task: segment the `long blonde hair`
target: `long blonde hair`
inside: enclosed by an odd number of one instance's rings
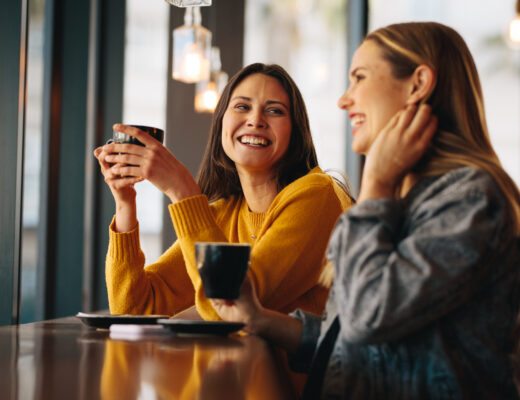
[[[390,25],[376,30],[366,36],[365,40],[373,40],[382,50],[383,56],[391,65],[393,75],[398,79],[410,76],[420,64],[428,65],[436,74],[436,84],[430,96],[425,101],[432,106],[432,113],[438,117],[438,129],[427,152],[412,171],[418,178],[442,174],[462,166],[472,166],[488,172],[495,180],[507,199],[509,210],[514,222],[516,235],[520,234],[520,194],[516,185],[503,168],[490,142],[485,115],[481,86],[476,67],[467,45],[459,34],[451,28],[435,22],[414,22]]]

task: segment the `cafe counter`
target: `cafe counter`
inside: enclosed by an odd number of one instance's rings
[[[227,336],[158,334],[147,334],[130,338],[114,338],[107,329],[96,329],[85,326],[75,317],[65,318],[15,326],[0,327],[0,399],[126,399],[224,399],[228,400],[239,399],[285,400],[293,398],[286,373],[270,345],[259,337],[234,333]]]

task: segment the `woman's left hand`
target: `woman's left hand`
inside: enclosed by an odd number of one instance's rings
[[[134,137],[144,144],[144,147],[132,144],[111,143],[104,146],[103,150],[108,153],[115,153],[105,157],[106,161],[118,165],[116,172],[122,176],[133,176],[142,178],[149,181],[166,195],[175,203],[183,199],[202,193],[199,187],[187,169],[166,147],[149,135],[135,127],[115,123],[113,129]]]
[[[368,198],[392,197],[398,184],[406,173],[410,171],[423,155],[427,149],[437,128],[437,117],[431,113],[430,105],[423,104],[418,107],[414,105],[409,105],[394,116],[378,135],[371,146],[365,162],[360,193],[358,201],[360,202]]]

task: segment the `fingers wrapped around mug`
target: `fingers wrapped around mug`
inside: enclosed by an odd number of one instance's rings
[[[113,153],[112,145],[107,145],[96,148],[94,151],[94,155],[98,161],[105,181],[112,189],[121,189],[132,185],[143,180],[143,178],[136,176],[127,175],[123,169],[126,168],[124,161],[120,161],[115,158],[125,156],[121,154]]]
[[[149,181],[170,198],[173,203],[195,195],[200,194],[200,189],[186,167],[160,142],[136,127],[126,125],[114,124],[114,130],[138,139],[144,145],[113,143],[105,145],[103,151],[112,154],[105,156],[105,162],[117,164],[117,167],[111,167],[115,173],[125,176],[139,177]]]

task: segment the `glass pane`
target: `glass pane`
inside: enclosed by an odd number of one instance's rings
[[[38,245],[39,204],[41,159],[42,119],[43,59],[43,43],[44,11],[45,0],[30,0],[29,5],[29,23],[27,77],[27,100],[25,130],[24,187],[23,200],[23,223],[21,269],[21,305],[20,322],[24,323],[36,321],[36,273]]]
[[[492,143],[504,167],[519,186],[520,184],[520,111],[520,52],[509,47],[505,35],[509,23],[515,15],[515,0],[505,0],[498,2],[483,0],[474,0],[470,3],[465,0],[440,0],[433,2],[426,2],[422,0],[395,0],[391,2],[384,0],[370,0],[370,30],[395,22],[427,20],[440,22],[452,27],[462,35],[474,57],[481,80],[488,126]],[[467,12],[469,3],[472,12]]]
[[[320,164],[323,169],[335,168],[345,171],[345,150],[346,115],[337,106],[337,100],[346,89],[347,65],[346,0],[247,0],[246,5],[244,60],[245,65],[255,62],[276,63],[285,68],[299,86],[307,107],[312,132]]]
[[[163,1],[157,1],[127,0],[125,63],[123,117],[123,123],[154,126],[163,129],[165,128],[167,83],[168,25],[169,5]],[[142,182],[136,185],[138,218],[140,226],[141,246],[148,263],[155,261],[162,252],[161,245],[163,194],[148,182]]]

